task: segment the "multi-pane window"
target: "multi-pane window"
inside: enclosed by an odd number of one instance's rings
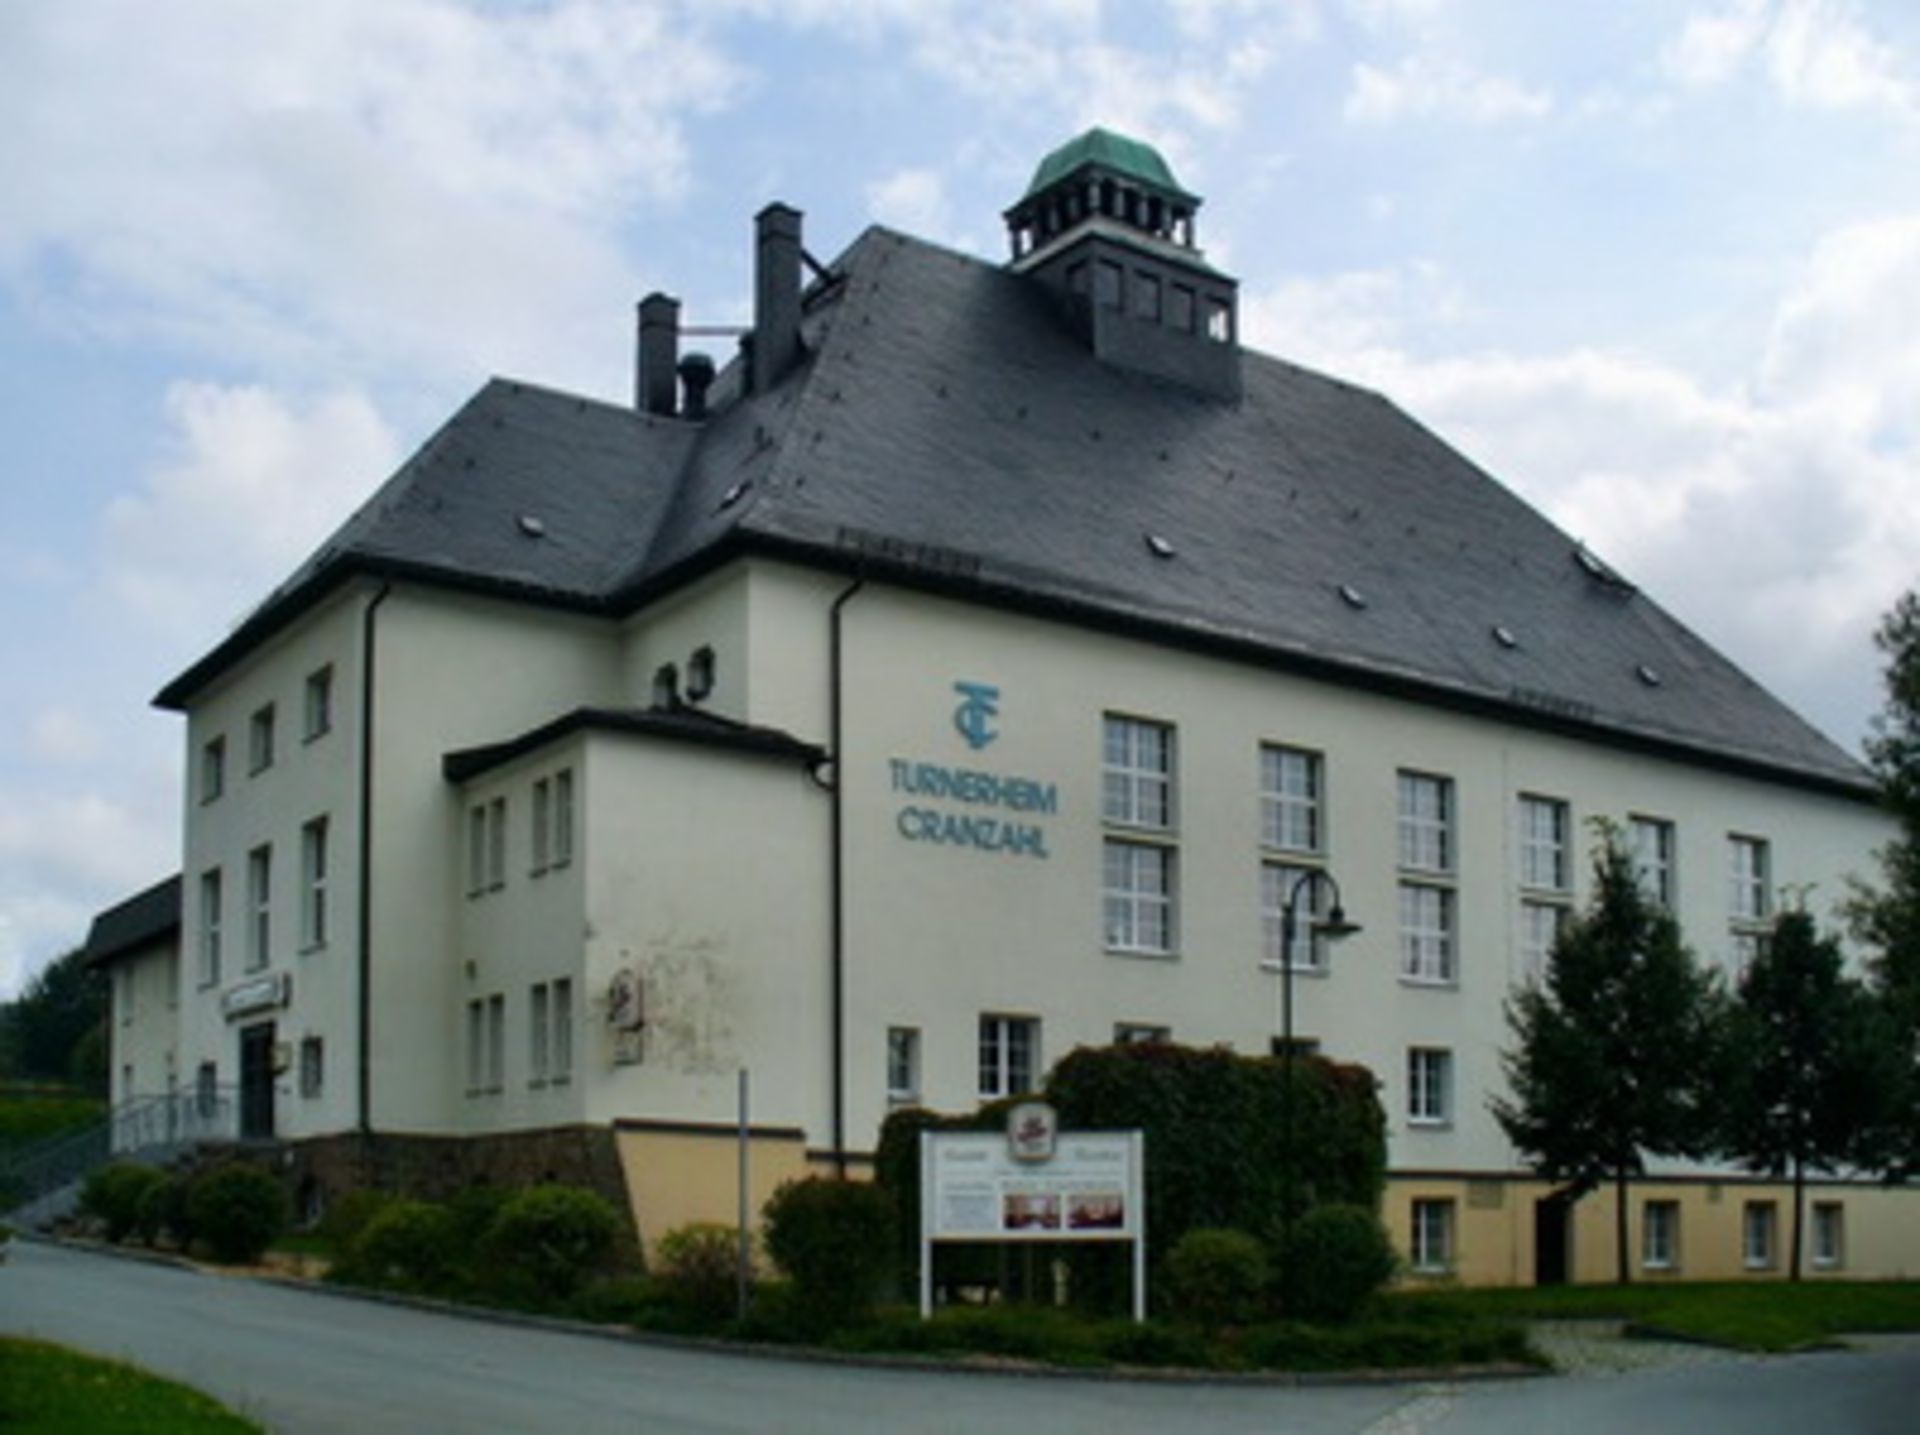
[[[573,1067],[573,1008],[571,979],[562,979],[553,981],[550,1012],[552,1031],[550,1058],[550,1080],[556,1084],[570,1081]]]
[[[310,742],[331,730],[333,718],[333,668],[327,665],[310,674],[305,681],[303,707],[303,738]]]
[[[1445,874],[1455,870],[1453,786],[1449,778],[1402,771],[1398,776],[1398,864],[1405,870]]]
[[[1320,853],[1324,848],[1323,820],[1322,759],[1318,753],[1271,745],[1261,747],[1261,791],[1262,841],[1269,847],[1300,853]]]
[[[203,1061],[196,1067],[195,1082],[195,1115],[202,1120],[209,1120],[216,1114],[218,1099],[217,1065],[211,1061]]]
[[[505,884],[507,806],[505,798],[495,798],[487,806],[486,874],[488,890],[500,890]]]
[[[1676,839],[1674,824],[1664,819],[1636,816],[1630,819],[1629,842],[1635,873],[1645,898],[1663,908],[1673,910],[1676,896]]]
[[[1678,1267],[1679,1204],[1670,1200],[1648,1200],[1643,1207],[1642,1232],[1642,1264],[1648,1270],[1670,1270]]]
[[[532,856],[532,875],[542,874],[550,865],[551,801],[551,785],[549,779],[541,778],[533,783],[530,817],[530,841]]]
[[[1769,888],[1770,884],[1768,844],[1764,839],[1735,835],[1729,838],[1729,869],[1728,908],[1730,920],[1736,923],[1764,923],[1770,915]]]
[[[1263,963],[1276,967],[1284,960],[1295,969],[1318,972],[1327,969],[1326,936],[1316,928],[1325,919],[1330,890],[1327,883],[1311,880],[1312,869],[1265,862],[1261,869],[1261,910],[1263,934]],[[1290,935],[1287,930],[1287,902],[1294,897],[1294,930]]]
[[[258,773],[271,766],[275,756],[275,714],[274,705],[270,703],[258,709],[251,715],[249,726],[249,768],[251,773]]]
[[[1407,1113],[1409,1122],[1418,1125],[1440,1125],[1450,1121],[1452,1112],[1453,1054],[1448,1049],[1415,1047],[1408,1049],[1407,1072]]]
[[[1773,1202],[1754,1201],[1746,1203],[1743,1213],[1743,1264],[1749,1269],[1770,1269],[1775,1263],[1776,1208]]]
[[[1160,1024],[1136,1023],[1117,1023],[1114,1028],[1114,1043],[1118,1045],[1163,1043],[1171,1041],[1171,1027]]]
[[[1174,950],[1174,852],[1167,847],[1109,839],[1105,844],[1103,858],[1103,908],[1105,945],[1112,950],[1161,954]]]
[[[485,999],[472,999],[467,1004],[467,1088],[469,1096],[486,1090]]]
[[[1449,983],[1455,980],[1455,893],[1449,888],[1403,882],[1399,888],[1399,907],[1402,954],[1402,976],[1408,980],[1433,983]]]
[[[1570,818],[1568,805],[1563,801],[1533,796],[1521,796],[1518,809],[1521,885],[1531,889],[1564,893],[1571,887],[1570,845]]]
[[[216,867],[203,873],[200,880],[200,960],[199,981],[202,986],[217,985],[221,979],[222,947],[222,872]]]
[[[486,1061],[486,1089],[491,1092],[500,1092],[504,1085],[505,1055],[505,995],[495,994],[487,1000]]]
[[[1519,910],[1520,932],[1520,950],[1523,980],[1538,982],[1544,980],[1554,945],[1570,919],[1570,914],[1565,904],[1527,899],[1522,899]]]
[[[552,866],[565,866],[571,861],[574,845],[573,825],[574,821],[574,797],[573,774],[571,769],[562,769],[553,777],[553,822],[550,854]]]
[[[322,1094],[324,1078],[324,1056],[323,1039],[317,1035],[307,1035],[302,1038],[299,1059],[299,1088],[302,1098],[317,1098]]]
[[[1164,830],[1174,826],[1174,729],[1166,725],[1108,714],[1103,723],[1103,817],[1109,823]]]
[[[248,858],[248,917],[247,970],[258,970],[267,966],[271,958],[271,845],[263,845],[252,850]]]
[[[547,983],[534,983],[530,989],[529,1012],[529,1083],[536,1086],[544,1085],[548,1080],[550,1056],[549,987]]]
[[[920,1030],[914,1027],[892,1026],[887,1029],[886,1058],[886,1081],[887,1099],[891,1105],[912,1105],[920,1101]]]
[[[1843,1206],[1838,1202],[1815,1202],[1812,1207],[1812,1262],[1816,1267],[1832,1269],[1844,1265],[1844,1219]]]
[[[1034,1089],[1039,1051],[1039,1022],[1037,1018],[994,1015],[982,1015],[978,1022],[978,1093],[984,1098],[997,1098],[1026,1092]]]
[[[311,949],[324,946],[328,939],[327,891],[328,887],[328,819],[323,816],[309,821],[302,828],[301,881],[301,931],[303,948]]]
[[[226,745],[224,736],[216,736],[203,744],[201,752],[199,797],[203,803],[211,802],[220,797],[225,789]]]
[[[1412,1202],[1410,1227],[1411,1241],[1410,1260],[1414,1271],[1422,1273],[1443,1273],[1451,1270],[1454,1260],[1454,1238],[1455,1204],[1451,1199],[1416,1199]]]
[[[477,896],[485,891],[487,878],[486,853],[486,811],[484,805],[475,805],[469,809],[467,828],[467,852],[468,862],[467,893],[469,897]]]

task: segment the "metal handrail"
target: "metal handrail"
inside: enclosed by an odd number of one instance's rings
[[[238,1088],[226,1086],[125,1098],[94,1124],[52,1137],[0,1162],[0,1203],[20,1206],[76,1181],[115,1158],[165,1152],[196,1143],[238,1139]]]

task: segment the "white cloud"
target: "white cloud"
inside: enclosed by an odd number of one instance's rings
[[[59,765],[82,765],[97,759],[105,749],[106,737],[99,724],[87,716],[64,706],[45,707],[35,714],[27,733],[27,751],[36,760]]]
[[[1920,87],[1893,47],[1877,38],[1860,19],[1856,6],[1842,0],[1737,0],[1717,10],[1694,14],[1660,53],[1662,72],[1686,86],[1701,87],[1728,82],[1751,64],[1761,64],[1771,85],[1790,102],[1823,109],[1871,108],[1911,118],[1920,113]]]
[[[909,168],[868,184],[865,191],[870,214],[877,222],[922,236],[952,242],[951,209],[941,175],[932,169]]]
[[[1407,120],[1444,119],[1479,124],[1544,116],[1553,109],[1552,93],[1504,77],[1479,74],[1461,64],[1415,55],[1386,70],[1364,62],[1353,66],[1350,87],[1342,109],[1345,118],[1353,123],[1384,124]]]

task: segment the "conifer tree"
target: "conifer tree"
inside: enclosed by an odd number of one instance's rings
[[[1526,986],[1507,1003],[1513,1045],[1502,1057],[1511,1095],[1493,1099],[1492,1110],[1511,1140],[1538,1173],[1564,1184],[1576,1200],[1610,1180],[1616,1191],[1617,1280],[1629,1282],[1627,1186],[1651,1155],[1698,1155],[1711,1148],[1713,1133],[1703,1102],[1708,1064],[1702,1061],[1717,1021],[1718,988],[1696,965],[1672,915],[1645,894],[1615,829],[1604,825],[1594,861],[1595,885],[1590,906],[1567,926],[1551,950],[1542,982]]]

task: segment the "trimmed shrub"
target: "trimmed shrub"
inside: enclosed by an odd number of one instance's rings
[[[662,1292],[677,1306],[691,1314],[719,1321],[735,1313],[738,1289],[739,1234],[736,1227],[716,1223],[696,1222],[674,1229],[662,1237],[656,1249],[655,1273]],[[747,1278],[754,1277],[750,1266]]]
[[[142,1241],[150,1247],[157,1246],[164,1235],[183,1251],[191,1245],[193,1233],[188,1207],[191,1179],[185,1173],[173,1172],[151,1186],[141,1195],[137,1216],[137,1227]]]
[[[804,1317],[830,1324],[847,1324],[869,1315],[891,1271],[894,1233],[894,1204],[890,1195],[873,1184],[815,1177],[783,1183],[765,1205],[765,1246],[772,1259],[793,1282],[795,1304]]]
[[[115,1162],[97,1169],[88,1176],[82,1190],[81,1209],[102,1221],[108,1241],[118,1244],[140,1229],[142,1204],[148,1192],[165,1183],[166,1176],[158,1168],[127,1162]]]
[[[1310,1320],[1345,1321],[1357,1316],[1394,1275],[1398,1260],[1387,1232],[1373,1211],[1355,1205],[1331,1204],[1314,1208],[1296,1224],[1289,1251],[1281,1253],[1289,1314]]]
[[[1184,1234],[1171,1249],[1166,1262],[1166,1281],[1173,1312],[1208,1328],[1244,1324],[1259,1317],[1268,1282],[1268,1264],[1265,1250],[1260,1241],[1242,1231],[1199,1227]]]
[[[287,1194],[281,1183],[266,1171],[244,1164],[232,1164],[209,1169],[194,1180],[187,1197],[187,1211],[194,1233],[215,1260],[229,1265],[255,1262],[288,1225],[290,1210]]]
[[[391,1285],[425,1291],[442,1291],[454,1283],[464,1248],[458,1237],[454,1216],[446,1207],[421,1201],[389,1197],[372,1213],[349,1246],[340,1273],[343,1279],[377,1285]]]
[[[621,1213],[594,1191],[562,1185],[541,1185],[515,1194],[503,1203],[486,1237],[486,1249],[502,1271],[528,1280],[543,1297],[567,1298],[596,1267],[605,1264],[614,1252],[622,1227]]]
[[[358,1238],[375,1216],[396,1200],[392,1193],[374,1188],[359,1188],[345,1192],[330,1200],[315,1227],[315,1232],[337,1258],[345,1258],[351,1253]]]

